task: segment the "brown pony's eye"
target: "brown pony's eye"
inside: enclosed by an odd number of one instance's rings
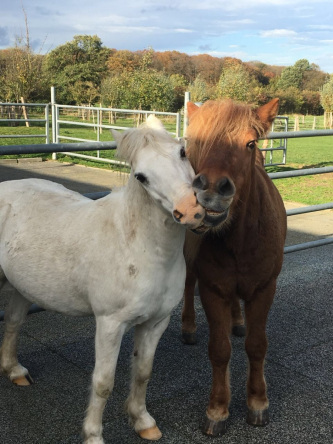
[[[256,146],[256,142],[257,141],[253,140],[249,142],[248,142],[246,146],[251,150],[253,150]]]

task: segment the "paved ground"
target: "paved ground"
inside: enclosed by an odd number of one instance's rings
[[[253,428],[245,423],[246,406],[245,399],[246,364],[243,339],[233,337],[233,354],[231,367],[232,391],[231,415],[227,434],[214,440],[203,436],[200,430],[208,398],[211,374],[207,353],[208,328],[198,298],[196,302],[198,319],[199,343],[194,346],[185,346],[179,341],[180,321],[180,307],[175,311],[170,324],[158,347],[152,379],[149,386],[147,404],[163,433],[161,444],[213,443],[238,444],[331,444],[333,417],[333,327],[332,318],[333,296],[333,244],[327,246],[285,255],[284,266],[279,279],[277,293],[268,323],[269,349],[266,368],[266,376],[271,404],[271,422],[266,428]],[[22,329],[19,354],[22,364],[28,367],[36,382],[31,387],[18,388],[0,377],[0,444],[80,444],[80,430],[86,404],[94,358],[94,320],[90,318],[79,319],[44,312],[30,316]],[[123,179],[117,173],[54,163],[0,163],[0,181],[21,177],[48,177],[80,192],[102,191],[122,183]],[[106,443],[133,444],[143,442],[130,428],[122,408],[128,391],[132,337],[130,331],[124,339],[119,359],[114,393],[107,406],[104,417],[104,435]],[[311,216],[294,216],[289,223],[289,239],[298,242],[333,234],[333,211],[325,211]],[[4,324],[0,322],[0,339]]]

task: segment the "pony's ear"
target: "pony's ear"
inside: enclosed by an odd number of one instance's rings
[[[256,112],[264,126],[266,132],[270,129],[270,126],[276,116],[278,112],[279,104],[279,99],[275,98],[266,104],[260,107],[256,110]]]
[[[122,137],[122,133],[120,131],[113,129],[111,129],[111,134],[112,132],[113,137],[117,144],[119,144]]]
[[[199,109],[199,105],[198,107],[195,103],[189,101],[188,103],[187,101],[187,109],[188,117],[191,118],[191,116]]]
[[[163,124],[160,119],[158,119],[155,115],[151,114],[147,119],[146,122],[146,126],[153,129],[159,130],[163,130],[165,131]]]

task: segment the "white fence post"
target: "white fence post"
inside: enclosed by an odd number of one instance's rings
[[[53,85],[51,88],[51,106],[52,126],[52,143],[56,143],[56,126],[57,122],[56,111],[55,103],[56,105],[55,94],[55,88]],[[55,160],[57,159],[57,155],[54,151],[54,153],[52,153],[52,159]]]
[[[185,92],[184,105],[184,116],[183,133],[183,137],[187,136],[186,135],[186,132],[188,124],[187,104],[190,100],[190,92]]]

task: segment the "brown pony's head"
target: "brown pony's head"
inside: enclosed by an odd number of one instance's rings
[[[216,101],[207,101],[200,108],[191,102],[188,103],[189,126],[187,132],[187,155],[191,162],[196,174],[193,185],[198,201],[206,210],[205,224],[196,231],[203,232],[212,227],[220,227],[230,216],[232,210],[240,199],[244,199],[250,188],[255,172],[256,165],[263,164],[262,156],[257,145],[258,138],[264,136],[268,131],[278,111],[278,99],[273,99],[268,103],[256,109],[248,105],[236,103],[230,100]]]

